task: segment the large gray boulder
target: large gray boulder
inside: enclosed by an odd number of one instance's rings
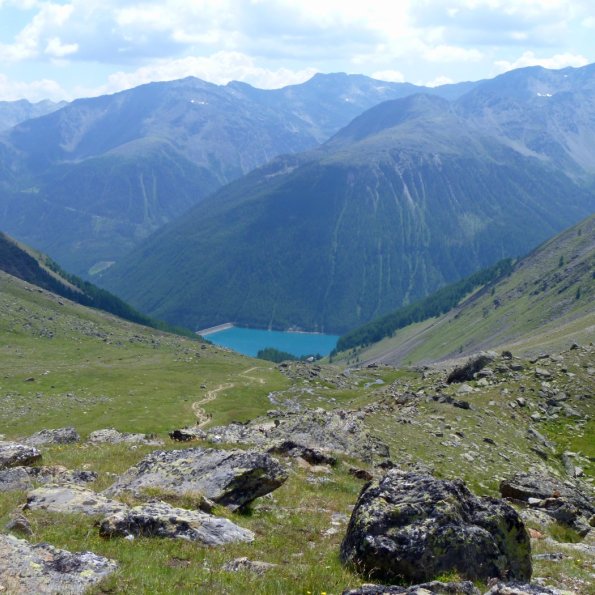
[[[113,561],[90,552],[74,553],[59,549],[45,543],[34,545],[10,535],[0,535],[0,586],[4,587],[4,591],[13,595],[56,595],[61,594],[76,595],[84,593],[88,588],[98,583],[117,569],[117,563]]]
[[[27,494],[27,501],[24,508],[31,510],[42,510],[57,513],[70,513],[90,515],[100,515],[111,514],[128,509],[126,505],[118,501],[106,497],[91,490],[75,485],[48,485],[35,489]]]
[[[254,540],[254,534],[250,531],[240,527],[227,519],[215,516],[199,511],[193,511],[175,507],[163,502],[152,502],[118,512],[103,519],[100,524],[100,534],[105,537],[125,536],[160,537],[182,539],[197,542],[209,546],[217,546],[229,543],[250,542]]]
[[[61,466],[44,466],[42,467],[14,467],[0,470],[0,492],[31,489],[36,484],[59,483],[78,484],[91,482],[97,480],[97,473],[91,471],[81,470],[69,470]]]
[[[75,443],[80,441],[80,436],[73,427],[63,427],[65,428],[51,429],[44,429],[30,436],[23,441],[27,444],[34,446],[41,446],[51,444],[68,444]]]
[[[501,482],[500,491],[503,497],[524,502],[546,514],[555,520],[572,528],[584,535],[590,531],[589,520],[595,513],[595,503],[590,486],[579,487],[577,483],[565,482],[549,476],[519,472],[512,477]]]
[[[531,576],[531,556],[529,536],[519,516],[508,504],[494,498],[478,498],[472,495],[461,480],[448,481],[436,479],[429,475],[391,469],[384,477],[365,486],[360,495],[352,514],[346,535],[341,546],[341,560],[369,577],[389,582],[403,581],[414,582],[428,581],[443,573],[454,571],[468,580],[486,580],[493,577],[527,581]]]
[[[311,409],[298,413],[288,413],[276,412],[265,418],[256,419],[245,424],[237,423],[202,430],[198,428],[187,428],[170,432],[171,439],[183,441],[197,439],[215,443],[241,444],[258,446],[264,449],[275,448],[285,443],[292,443],[295,448],[310,452],[317,451],[323,454],[338,453],[359,458],[366,461],[370,461],[377,457],[388,457],[389,453],[388,447],[378,439],[370,434],[363,421],[365,416],[361,412],[340,410],[327,411],[321,408]]]
[[[179,495],[200,495],[234,510],[280,487],[287,479],[287,471],[279,462],[268,454],[257,451],[225,450],[198,448],[180,450],[158,451],[150,454],[123,474],[104,494],[114,496],[128,492],[137,497],[142,497],[144,491],[157,489]]]
[[[31,465],[41,460],[41,453],[35,447],[10,441],[0,441],[0,469],[3,469],[18,466],[27,465]]]

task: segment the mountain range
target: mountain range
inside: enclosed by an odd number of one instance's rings
[[[44,251],[77,274],[89,276],[118,260],[149,234],[180,215],[215,190],[281,154],[298,152],[317,146],[365,110],[381,102],[422,90],[447,97],[457,97],[475,83],[466,83],[429,89],[408,84],[384,82],[358,75],[320,74],[305,83],[274,90],[261,90],[236,81],[220,87],[195,78],[148,84],[112,95],[77,100],[45,116],[25,121],[0,134],[0,229]]]
[[[301,154],[280,157],[211,195],[176,221],[162,228],[105,273],[101,283],[145,312],[194,329],[226,322],[250,326],[344,332],[503,258],[520,255],[594,211],[595,205],[593,178],[595,171],[595,94],[595,65],[581,68],[552,71],[537,67],[518,70],[476,84],[454,99],[418,93],[379,104],[360,115],[321,146]]]

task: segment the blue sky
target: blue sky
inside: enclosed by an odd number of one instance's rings
[[[0,0],[0,100],[49,98],[55,100],[110,93],[155,80],[170,80],[191,75],[219,84],[238,79],[258,87],[273,88],[305,81],[316,72],[361,73],[381,79],[431,85],[492,77],[512,68],[537,64],[552,68],[577,67],[595,61],[595,9],[589,0],[348,0],[13,0]]]

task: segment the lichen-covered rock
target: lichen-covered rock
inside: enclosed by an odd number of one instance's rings
[[[413,582],[427,581],[445,572],[455,571],[468,580],[484,580],[494,577],[528,581],[531,576],[530,538],[518,514],[505,502],[491,498],[478,498],[472,495],[461,480],[438,480],[429,475],[401,472],[393,468],[381,479],[365,486],[355,506],[341,549],[342,560],[368,576],[390,582],[403,580]]]
[[[116,444],[123,443],[154,446],[161,446],[165,443],[160,439],[153,436],[139,433],[123,433],[113,428],[109,428],[105,429],[101,429],[90,433],[88,437],[88,442],[92,444]]]
[[[31,489],[35,484],[60,483],[77,484],[91,482],[97,480],[97,473],[92,471],[80,470],[69,470],[61,466],[45,466],[43,467],[16,467],[0,470],[0,492]]]
[[[250,542],[254,540],[254,534],[250,531],[240,527],[227,519],[200,512],[177,508],[163,502],[151,502],[130,509],[118,512],[103,519],[100,524],[100,534],[105,537],[124,536],[134,536],[172,538],[181,539],[197,542],[209,546],[215,546],[239,542]]]
[[[159,489],[179,495],[202,495],[217,503],[224,505],[234,510],[280,487],[287,478],[287,471],[280,463],[268,454],[256,451],[222,450],[199,448],[193,448],[184,450],[158,451],[150,454],[123,474],[104,494],[111,496],[129,492],[140,498],[146,489]]]
[[[23,441],[27,444],[35,446],[40,446],[50,444],[68,444],[75,443],[80,441],[80,436],[73,427],[63,427],[65,428],[51,429],[44,429],[28,437]]]
[[[17,466],[33,464],[41,460],[41,452],[32,446],[8,441],[0,441],[0,469],[3,469]]]
[[[308,410],[298,413],[274,412],[266,418],[260,418],[245,424],[237,423],[211,428],[205,431],[189,428],[170,432],[172,439],[187,440],[198,438],[214,443],[247,444],[261,447],[267,449],[286,442],[306,450],[330,453],[339,453],[369,461],[377,457],[382,458],[388,457],[389,451],[387,446],[369,433],[363,422],[364,416],[361,412],[339,410],[327,411],[321,408]]]
[[[84,593],[88,588],[98,583],[117,569],[116,562],[90,552],[74,553],[58,549],[48,544],[42,543],[34,545],[10,535],[0,535],[0,587],[3,587],[3,591],[12,595],[56,595],[61,594],[76,595]]]
[[[91,490],[75,485],[48,485],[36,489],[28,493],[25,509],[34,510],[43,510],[58,513],[72,513],[90,515],[100,515],[111,514],[128,509],[125,504],[106,497]]]
[[[480,595],[480,591],[469,581],[444,583],[439,581],[433,581],[425,583],[406,587],[394,585],[387,585],[365,584],[358,588],[344,591],[342,595],[427,595],[428,593],[436,595]]]
[[[525,502],[530,506],[548,515],[555,520],[571,527],[583,535],[590,531],[589,520],[595,512],[595,502],[592,495],[587,492],[592,489],[586,485],[583,490],[576,483],[564,482],[552,477],[521,472],[508,479],[502,481],[500,485],[500,491],[503,497]]]

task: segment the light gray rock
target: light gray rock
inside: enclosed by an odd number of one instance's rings
[[[0,470],[0,492],[31,489],[36,484],[58,483],[61,484],[67,483],[72,484],[88,483],[97,480],[97,473],[91,471],[81,470],[69,470],[61,466],[45,466],[43,467],[16,467]]]
[[[33,464],[41,460],[41,453],[35,447],[10,441],[0,441],[0,469]]]
[[[86,590],[114,572],[118,563],[90,552],[74,553],[59,549],[44,543],[34,545],[10,535],[0,535],[0,584],[6,592],[12,595],[54,595],[63,594],[74,595],[83,594]]]
[[[116,444],[123,443],[156,446],[162,446],[165,441],[150,435],[135,433],[123,433],[113,428],[103,429],[97,430],[89,434],[88,438],[88,442],[92,444]]]
[[[72,513],[90,515],[100,515],[111,514],[128,509],[126,505],[85,488],[73,485],[49,485],[35,489],[28,493],[24,509],[35,510],[43,510],[58,513]]]
[[[193,511],[174,507],[164,502],[151,502],[115,513],[103,519],[100,524],[100,534],[105,537],[128,536],[156,537],[182,539],[200,543],[209,546],[217,546],[229,543],[250,542],[254,540],[254,534],[250,531],[240,527],[227,519],[215,516],[199,511]]]
[[[34,446],[41,446],[49,444],[68,444],[75,443],[80,441],[80,436],[73,427],[63,427],[65,428],[51,429],[44,429],[30,436],[23,441],[25,443]]]
[[[146,488],[155,488],[179,495],[200,495],[234,510],[280,487],[287,478],[287,471],[279,462],[268,454],[256,451],[222,450],[199,448],[193,448],[184,450],[158,451],[150,454],[122,475],[111,487],[103,492],[108,496],[114,496],[128,492],[140,498]]]

